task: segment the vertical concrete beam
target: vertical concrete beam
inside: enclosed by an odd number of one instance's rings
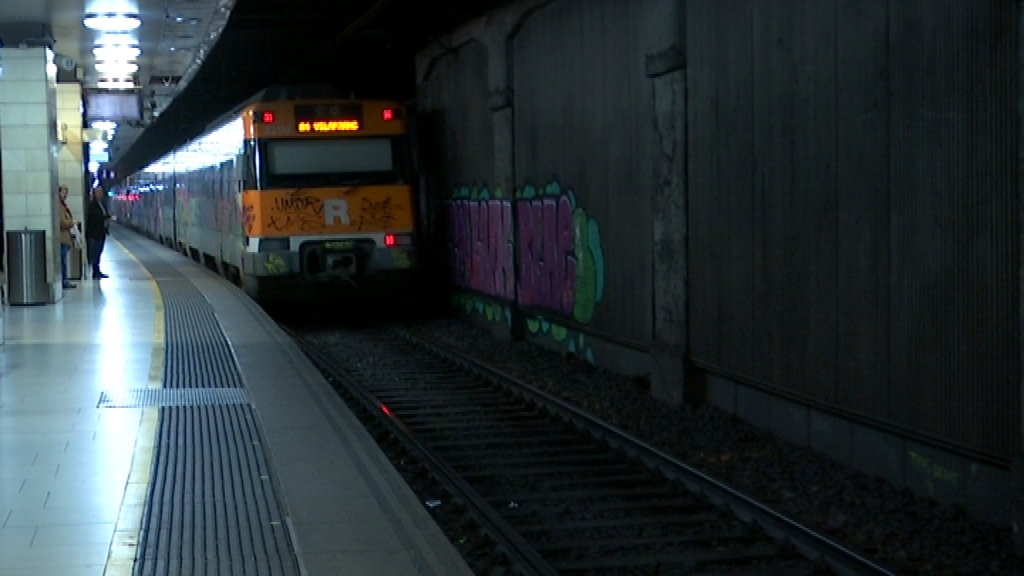
[[[86,199],[84,172],[85,162],[83,135],[82,96],[81,84],[74,82],[56,84],[56,109],[59,144],[57,156],[57,167],[58,183],[68,187],[68,205],[76,221],[84,223]],[[71,269],[71,259],[69,255],[69,278],[75,279],[80,277],[81,269],[77,273]]]
[[[493,146],[493,182],[489,183],[493,190],[500,189],[506,198],[513,198],[516,182],[515,168],[514,113],[514,103],[512,81],[513,53],[509,46],[523,25],[534,13],[555,0],[526,0],[495,11],[452,33],[444,42],[448,49],[439,44],[420,51],[416,56],[417,84],[423,82],[430,74],[434,65],[449,52],[475,40],[486,47],[488,57],[487,86],[489,97],[488,106],[492,116]],[[520,310],[513,304],[511,326],[507,334],[503,328],[493,331],[497,337],[523,338],[525,332],[525,322]],[[518,274],[518,252],[514,252],[513,272]],[[513,201],[512,208],[513,223],[518,218],[517,207]],[[518,278],[515,283],[518,290]]]
[[[489,107],[492,113],[494,148],[494,188],[503,190],[506,197],[512,198],[516,187],[513,88],[513,78],[514,56],[511,45],[516,35],[531,15],[544,6],[550,4],[552,0],[533,0],[520,3],[495,13],[485,21],[478,38],[488,49],[488,81]],[[525,338],[525,318],[518,306],[512,306],[510,336],[515,339]],[[515,250],[513,270],[516,277],[515,285],[518,292],[519,251]],[[518,222],[518,206],[512,201],[512,221]]]
[[[704,394],[685,379],[685,357],[687,346],[686,284],[687,272],[686,131],[686,87],[684,6],[675,0],[647,3],[648,13],[644,15],[643,34],[652,41],[646,56],[646,74],[653,84],[655,138],[654,181],[651,206],[654,259],[653,282],[653,322],[651,391],[654,396],[675,406],[684,401],[700,401]]]
[[[50,302],[60,298],[62,291],[60,279],[59,205],[56,194],[57,180],[56,160],[58,145],[56,117],[56,67],[53,63],[53,53],[47,48],[0,48],[0,63],[4,67],[0,79],[0,155],[3,159],[0,175],[3,193],[4,235],[9,230],[35,229],[45,231],[47,242],[45,261],[47,283],[51,286]]]
[[[84,175],[85,161],[83,131],[83,119],[81,111],[82,101],[82,89],[80,83],[59,83],[56,87],[56,108],[59,142],[57,161],[58,183],[68,187],[69,206],[74,213],[76,220],[84,220],[82,209],[87,202]]]
[[[1018,149],[1018,212],[1019,256],[1022,260],[1019,264],[1019,332],[1022,344],[1024,341],[1024,225],[1024,158],[1024,4],[1018,1],[1015,5],[1016,10],[1017,72],[1016,84],[1017,98]],[[1020,427],[1017,453],[1012,464],[1011,475],[1011,519],[1015,552],[1024,557],[1024,344],[1021,349],[1019,384],[1019,422]]]
[[[508,40],[513,13],[503,12],[492,18],[488,18],[480,29],[477,39],[486,46],[488,58],[487,83],[489,97],[488,106],[492,116],[493,150],[493,177],[492,188],[503,192],[505,197],[512,198],[515,190],[514,137],[514,120],[512,104],[511,71],[511,55]],[[523,339],[525,322],[518,307],[514,304],[511,308],[511,320],[507,333],[501,335],[512,339]],[[518,294],[519,280],[519,259],[518,250],[513,250],[513,272],[515,289]],[[512,222],[518,221],[517,205],[512,201]]]

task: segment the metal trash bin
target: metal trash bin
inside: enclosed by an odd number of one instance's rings
[[[15,230],[6,232],[6,244],[7,264],[6,271],[8,286],[8,301],[10,305],[27,305],[46,304],[49,299],[49,287],[46,281],[46,234],[44,230]]]
[[[78,237],[81,245],[77,246],[73,242],[69,249],[68,260],[68,280],[80,280],[84,279],[84,262],[85,258],[84,249],[84,236],[81,232],[82,222],[75,222],[75,229],[78,233]]]
[[[68,276],[69,280],[81,280],[83,277],[83,248],[72,245],[69,250],[68,259]]]

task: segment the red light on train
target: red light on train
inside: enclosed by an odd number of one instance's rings
[[[275,118],[273,111],[264,111],[262,114],[262,122],[266,124],[270,124],[274,122]]]
[[[394,117],[394,111],[391,109],[383,109],[382,112],[382,119],[385,121],[389,121],[393,119]]]
[[[389,247],[394,246],[396,242],[396,237],[392,234],[385,234],[384,239],[385,246]]]

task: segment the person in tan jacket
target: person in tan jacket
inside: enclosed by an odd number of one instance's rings
[[[77,288],[77,285],[70,282],[68,278],[68,254],[73,243],[71,230],[75,225],[73,215],[67,204],[68,188],[60,184],[58,191],[61,209],[60,222],[61,264],[61,270],[63,289]]]

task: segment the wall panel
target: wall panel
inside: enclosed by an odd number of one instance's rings
[[[601,284],[599,308],[587,325],[598,333],[643,347],[652,337],[652,268],[651,195],[654,184],[653,165],[653,96],[651,84],[644,71],[644,36],[638,23],[651,0],[624,3],[616,0],[566,0],[552,4],[532,15],[512,41],[512,52],[515,134],[515,167],[517,188],[543,188],[563,195],[570,191],[589,228],[599,231],[599,245],[591,233],[587,246],[594,254],[595,276]],[[520,246],[521,262],[528,247]],[[574,222],[574,235],[581,233]]]
[[[697,364],[811,400],[865,415],[997,457],[1007,458],[1020,450],[1020,329],[1017,164],[1016,9],[1007,1],[851,0],[775,2],[692,0],[687,3],[687,46],[689,70],[690,314],[691,356]]]

